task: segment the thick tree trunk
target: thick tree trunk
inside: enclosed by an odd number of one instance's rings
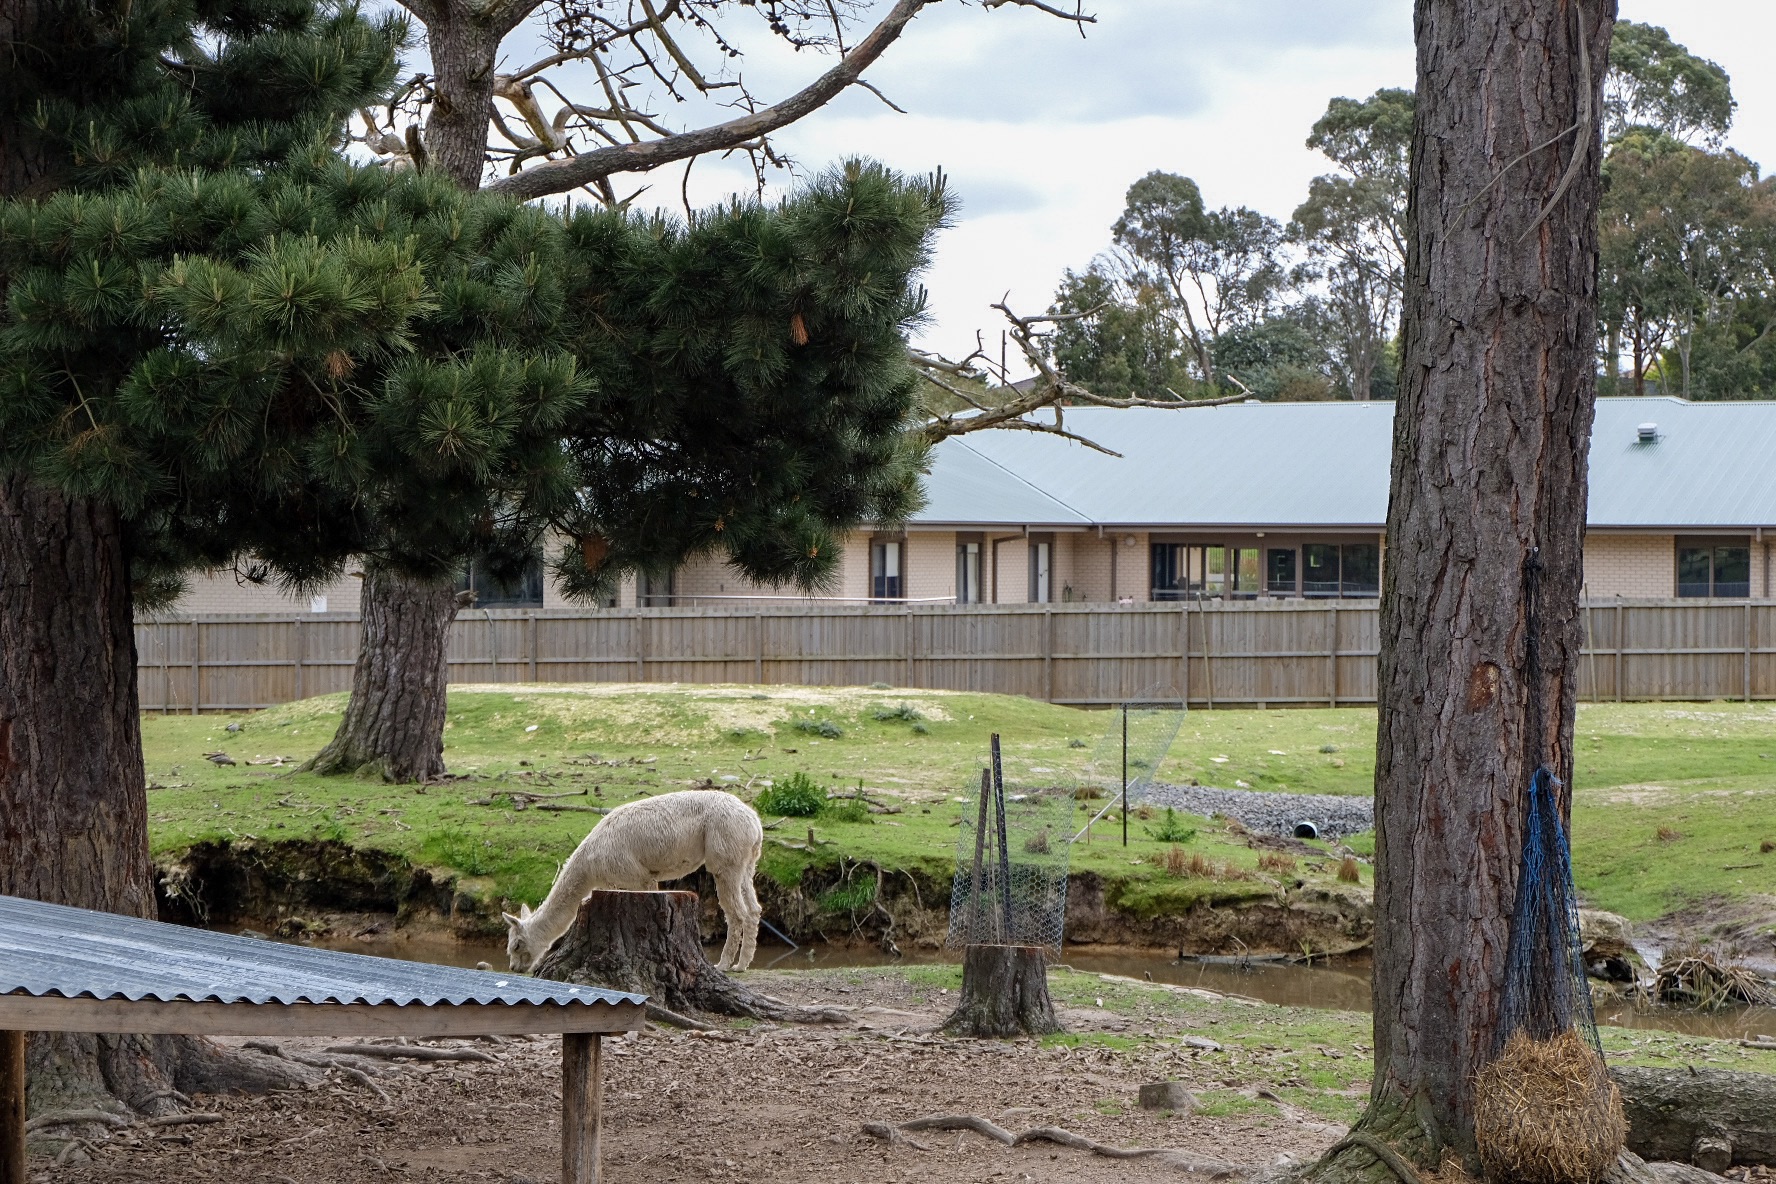
[[[1473,1079],[1491,1053],[1520,848],[1525,785],[1538,764],[1570,779],[1588,444],[1594,400],[1600,90],[1614,18],[1615,0],[1417,0],[1418,89],[1412,165],[1402,381],[1396,420],[1382,615],[1376,798],[1375,1077],[1364,1125],[1433,1165],[1443,1148],[1473,1154]],[[1539,649],[1540,678],[1532,672],[1531,645]]]
[[[977,944],[965,947],[960,1002],[941,1027],[946,1034],[982,1038],[1002,1038],[1045,1035],[1061,1031],[1046,983],[1046,951],[1041,946],[1025,946]]]
[[[1671,1069],[1620,1067],[1611,1071],[1622,1092],[1630,1127],[1628,1148],[1648,1160],[1688,1161],[1717,1173],[1734,1164],[1776,1164],[1776,1077],[1760,1073],[1684,1068]]]
[[[786,1021],[814,1022],[848,1018],[841,1013],[794,1007],[745,987],[709,963],[701,944],[698,895],[692,892],[595,890],[585,898],[571,927],[538,962],[532,973],[537,977],[593,985],[649,995],[649,1016],[667,1023],[683,1023],[687,1013],[709,1013]]]
[[[62,496],[15,476],[0,479],[0,893],[140,917],[155,917],[157,909],[148,842],[145,783],[136,685],[132,601],[124,531],[114,512],[100,503]],[[291,1082],[278,1068],[232,1057],[207,1041],[170,1037],[59,1034],[31,1037],[27,1054],[30,1109],[90,1108],[116,1100],[150,1114],[177,1109],[172,1090],[274,1087]]]
[[[443,775],[443,734],[446,706],[448,640],[463,595],[449,584],[423,584],[371,565],[366,569],[361,608],[362,636],[346,713],[333,739],[303,768],[329,775],[371,770],[394,782],[426,781]]]

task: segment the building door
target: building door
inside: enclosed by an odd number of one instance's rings
[[[871,544],[871,599],[879,602],[904,599],[902,574],[903,544],[900,540],[877,540]]]
[[[982,599],[982,543],[970,541],[957,544],[957,557],[956,602],[960,604],[979,604]]]
[[[1029,548],[1030,562],[1030,585],[1029,600],[1034,603],[1047,603],[1051,601],[1052,543],[1048,541],[1032,541]]]

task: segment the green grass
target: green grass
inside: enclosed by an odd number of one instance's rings
[[[585,804],[610,805],[638,796],[707,782],[755,797],[765,784],[799,771],[835,792],[865,789],[901,795],[906,809],[891,817],[841,809],[778,824],[771,836],[803,844],[814,829],[813,852],[768,843],[764,871],[789,885],[808,864],[834,862],[839,854],[944,876],[956,857],[956,797],[978,779],[990,732],[1002,734],[1007,779],[1026,786],[1063,778],[1083,767],[1114,716],[1004,696],[868,689],[713,687],[580,688],[543,686],[451,693],[445,759],[459,780],[419,789],[351,778],[323,778],[245,762],[277,756],[305,760],[336,727],[345,697],[329,695],[246,716],[145,716],[152,845],[161,853],[207,839],[326,838],[383,848],[484,881],[483,889],[516,901],[540,899],[558,866],[595,820],[589,813],[514,810],[508,793],[586,793]],[[1776,894],[1776,854],[1759,853],[1776,832],[1776,704],[1582,704],[1578,719],[1574,843],[1579,883],[1588,903],[1643,920],[1706,898]],[[1373,774],[1374,712],[1367,709],[1191,712],[1158,776],[1167,781],[1337,794],[1368,793]],[[1170,844],[1154,838],[1164,817],[1132,821],[1127,850],[1108,823],[1072,851],[1072,867],[1111,880],[1117,906],[1145,916],[1271,894],[1274,880],[1171,879],[1158,865]],[[1218,824],[1180,814],[1188,852],[1250,872],[1256,856]],[[242,763],[220,768],[202,757],[219,749]],[[1368,855],[1373,836],[1355,836],[1352,848]]]

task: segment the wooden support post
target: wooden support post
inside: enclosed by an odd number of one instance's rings
[[[1329,707],[1338,707],[1339,676],[1338,667],[1338,605],[1334,602],[1329,605],[1329,666],[1328,679]]]
[[[1043,663],[1044,699],[1049,702],[1053,701],[1055,694],[1054,661],[1055,620],[1052,605],[1045,605],[1043,629],[1044,636]]]
[[[562,1184],[598,1184],[600,1177],[600,1143],[602,1112],[601,1081],[601,1038],[598,1034],[570,1033],[563,1035],[562,1120]]]
[[[26,1184],[25,1124],[26,1110],[25,1032],[19,1031],[2,1031],[0,1035],[0,1184]]]
[[[1615,622],[1615,648],[1614,699],[1618,703],[1623,701],[1624,659],[1625,642],[1623,606],[1619,598],[1616,605]]]
[[[1744,622],[1743,684],[1744,702],[1750,704],[1752,697],[1753,612],[1751,604],[1747,602],[1744,607]]]

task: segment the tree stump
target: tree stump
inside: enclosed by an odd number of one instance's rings
[[[981,944],[965,947],[961,1001],[941,1027],[946,1034],[983,1038],[998,1038],[1061,1032],[1046,982],[1046,952],[1043,947]]]
[[[844,1021],[850,1016],[835,1010],[799,1008],[747,988],[709,963],[701,944],[698,895],[692,892],[595,890],[582,903],[574,922],[538,963],[533,972],[537,977],[599,986],[649,995],[649,1017],[669,1024],[684,1021],[686,1013],[700,1012],[795,1022]]]
[[[1713,1169],[1712,1164],[1776,1164],[1776,1078],[1763,1073],[1695,1068],[1668,1069],[1616,1066],[1610,1072],[1621,1090],[1629,1124],[1628,1149],[1650,1161],[1686,1161]]]

